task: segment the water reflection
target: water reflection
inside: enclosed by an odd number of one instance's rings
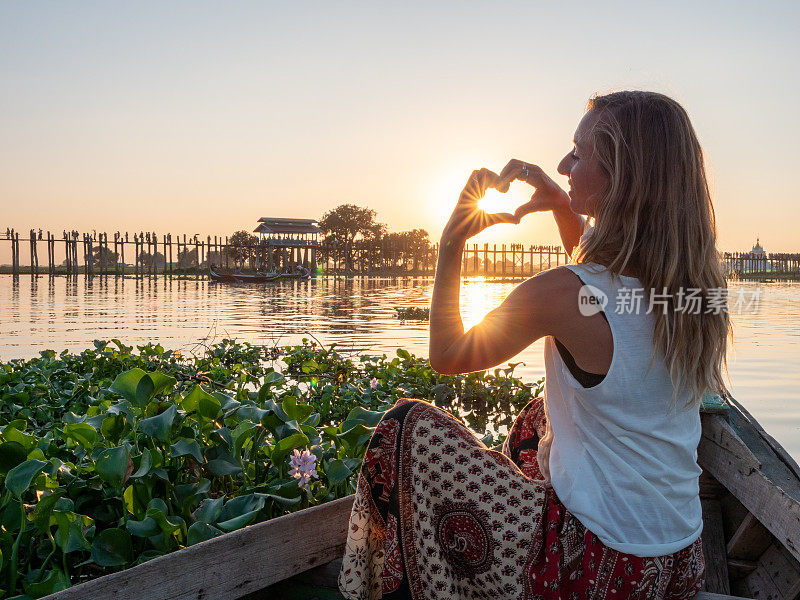
[[[310,335],[325,344],[337,343],[340,351],[393,355],[399,346],[421,356],[427,355],[428,335],[427,323],[408,321],[401,324],[395,316],[395,307],[428,306],[432,291],[433,279],[359,279],[331,278],[306,281],[287,281],[261,285],[228,286],[199,280],[160,277],[141,279],[73,276],[51,278],[18,278],[0,275],[0,359],[36,356],[42,349],[81,351],[98,338],[118,338],[128,345],[157,341],[167,348],[190,350],[204,341],[232,337],[260,344],[293,344]],[[756,314],[732,311],[736,347],[728,354],[733,393],[793,455],[800,458],[800,404],[797,397],[800,374],[800,283],[765,284],[730,282],[729,297],[761,287],[761,301]],[[462,287],[461,305],[464,325],[468,327],[501,302],[515,285],[469,280]],[[532,383],[544,375],[541,340],[513,359],[522,363],[515,374]]]

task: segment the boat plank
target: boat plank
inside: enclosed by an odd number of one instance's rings
[[[735,533],[746,517],[750,513],[735,496],[727,491],[719,498],[722,506],[724,531],[726,532],[726,539],[730,539]]]
[[[701,499],[709,498],[720,499],[727,493],[727,489],[718,482],[711,474],[705,470],[700,474],[699,481],[699,492]]]
[[[338,588],[338,577],[342,567],[343,561],[341,557],[325,565],[315,568],[308,572],[309,576],[308,579],[311,584],[322,587]]]
[[[787,552],[776,544],[772,544],[763,554],[755,570],[746,577],[746,583],[753,592],[755,597],[759,599],[776,600],[793,600],[800,592],[800,567],[797,562],[789,556]]]
[[[749,600],[742,597],[702,591],[695,596],[693,600]]]
[[[743,578],[754,570],[757,566],[756,562],[740,559],[728,559],[728,569],[731,580],[739,579]]]
[[[727,545],[727,556],[732,559],[739,559],[751,561],[756,561],[770,545],[772,541],[772,536],[762,524],[749,512],[741,524],[731,537]]]
[[[767,433],[757,420],[737,401],[732,396],[726,396],[726,400],[733,406],[748,423],[756,431],[763,440],[794,475],[796,479],[800,480],[800,466],[788,453],[773,436]],[[741,422],[740,418],[735,421]]]
[[[767,478],[760,468],[761,464],[724,418],[714,415],[706,415],[703,420],[703,435],[698,450],[698,461],[701,467],[705,468],[739,500],[777,539],[791,554],[795,559],[800,560],[800,503]]]
[[[764,436],[752,422],[739,413],[732,412],[730,422],[733,429],[752,453],[762,464],[761,469],[762,473],[774,483],[782,488],[788,495],[800,502],[800,478],[783,458],[776,453],[774,449],[767,441]]]
[[[711,498],[701,500],[702,506],[703,520],[702,543],[706,566],[706,570],[704,590],[715,593],[730,594],[730,584],[727,563],[725,542],[720,501]]]
[[[326,564],[343,554],[353,495],[325,504],[248,527],[149,561],[118,573],[105,576],[48,596],[46,600],[86,600],[98,598],[115,600],[234,600],[319,565]]]

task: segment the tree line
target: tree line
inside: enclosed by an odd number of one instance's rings
[[[353,270],[355,247],[363,251],[372,250],[376,256],[380,256],[384,266],[399,267],[422,262],[424,253],[430,249],[431,243],[428,232],[422,228],[389,233],[387,225],[378,221],[376,211],[351,204],[343,204],[324,213],[318,222],[323,234],[322,243],[323,255],[339,256],[346,270]],[[223,264],[229,261],[239,268],[247,264],[263,268],[263,249],[258,236],[244,230],[234,231],[227,241],[227,246],[218,252],[209,251],[207,258],[209,264]],[[141,265],[164,266],[168,259],[161,251],[149,252],[159,246],[150,244],[156,241],[156,234],[144,233],[139,237],[142,244],[135,262]],[[104,265],[115,265],[120,259],[120,254],[107,246],[97,245],[92,248],[92,259],[96,269]],[[178,268],[198,267],[198,249],[179,245],[176,258]]]
[[[384,262],[389,261],[393,267],[421,262],[423,253],[430,249],[431,243],[428,232],[421,228],[397,232],[389,232],[387,225],[378,221],[376,211],[351,204],[343,204],[324,213],[318,222],[323,234],[322,245],[331,250],[336,250],[338,255],[344,258],[345,270],[352,270],[354,262],[354,245],[357,244],[362,250],[371,248],[379,253],[382,248],[393,250],[383,258]],[[231,254],[238,263],[244,263],[255,253],[259,243],[259,237],[247,231],[241,230],[233,233],[228,242]]]

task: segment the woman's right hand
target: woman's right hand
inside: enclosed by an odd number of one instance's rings
[[[504,186],[507,191],[508,183],[500,179],[498,175],[488,169],[484,168],[472,173],[460,196],[456,206],[442,234],[442,243],[448,244],[453,242],[462,243],[490,226],[500,223],[518,224],[519,220],[516,216],[509,213],[499,213],[489,214],[479,208],[479,202],[485,195],[487,188],[499,189]]]
[[[518,220],[528,214],[535,212],[551,211],[565,207],[569,207],[570,200],[568,194],[538,166],[512,158],[500,173],[499,180],[505,183],[497,189],[502,192],[506,192],[511,182],[515,180],[522,180],[536,189],[530,201],[517,208],[514,216]]]

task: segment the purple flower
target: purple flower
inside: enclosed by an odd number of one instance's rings
[[[378,380],[376,378],[372,378],[370,382],[370,386],[372,390],[377,389],[377,388],[379,384]]]
[[[290,465],[293,469],[289,472],[291,476],[298,479],[298,487],[302,487],[311,481],[309,479],[318,477],[316,470],[316,456],[306,449],[299,451],[294,448],[293,454],[290,458]]]

